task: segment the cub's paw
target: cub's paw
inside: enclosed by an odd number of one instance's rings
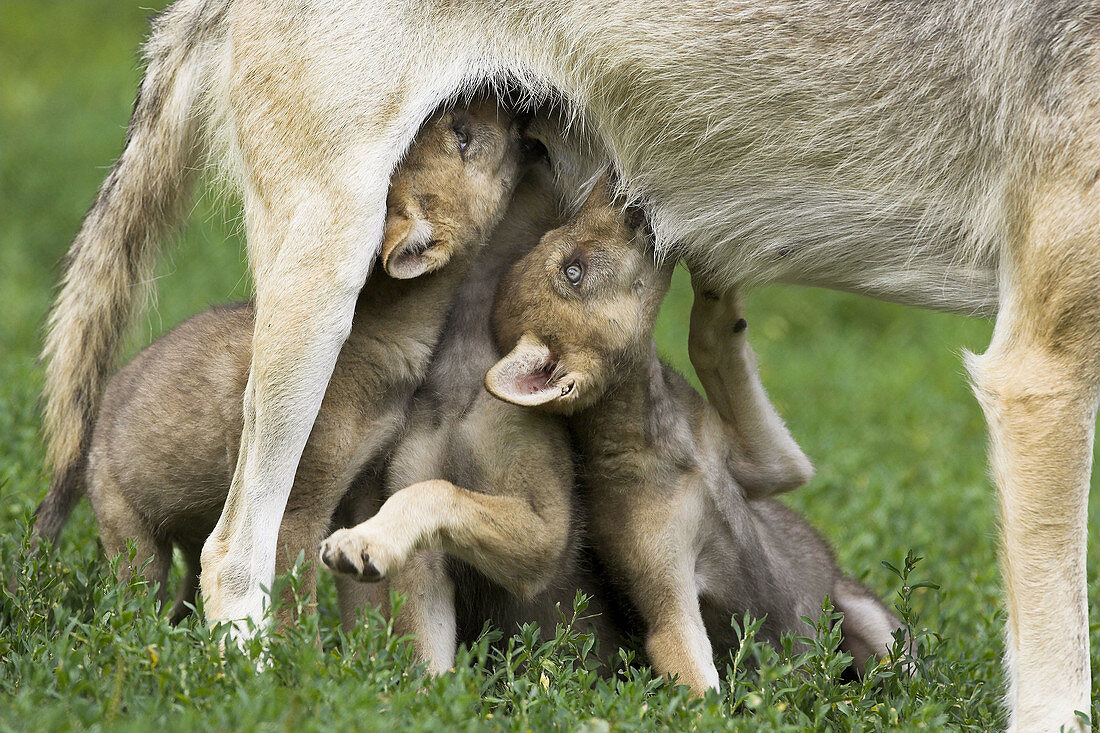
[[[692,320],[699,325],[711,330],[739,333],[743,332],[747,325],[744,316],[744,304],[738,287],[717,289],[693,276],[692,282],[694,297],[692,311]]]
[[[359,537],[355,528],[338,530],[320,545],[320,561],[333,572],[352,576],[362,582],[379,582],[385,575],[372,559],[368,544]]]
[[[693,279],[695,295],[691,312],[688,345],[690,358],[696,370],[731,372],[738,370],[751,369],[752,357],[747,338],[748,323],[744,316],[743,304],[738,290],[734,288],[718,291],[705,288],[698,281]]]

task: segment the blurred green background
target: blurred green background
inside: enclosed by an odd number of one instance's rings
[[[750,332],[768,392],[819,470],[814,482],[788,497],[835,545],[841,564],[884,594],[893,581],[879,560],[899,561],[910,547],[925,558],[919,573],[943,586],[918,597],[923,622],[954,641],[949,649],[960,657],[986,660],[994,677],[1001,648],[995,529],[996,503],[986,475],[984,424],[961,367],[959,349],[983,350],[990,332],[990,323],[915,310],[831,292],[779,286],[754,290],[749,299]],[[163,4],[146,2],[5,2],[0,5],[0,402],[2,517],[5,532],[15,532],[45,491],[35,406],[42,372],[36,362],[42,324],[59,273],[58,264],[124,139],[125,127],[140,74],[138,48],[146,33],[148,11]],[[158,273],[156,303],[135,326],[130,351],[210,304],[247,297],[249,287],[236,208],[223,208],[208,193],[197,200],[177,246],[168,249]],[[685,350],[690,291],[680,271],[659,323],[659,342],[668,360],[690,375]],[[90,514],[83,508],[64,537],[61,552],[94,537]],[[1100,563],[1095,536],[1088,548],[1092,579]],[[1089,595],[1095,606],[1100,583],[1092,582]],[[1094,613],[1093,648],[1099,650]]]

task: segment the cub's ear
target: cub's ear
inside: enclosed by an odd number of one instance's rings
[[[490,393],[504,401],[523,406],[543,405],[572,395],[577,384],[577,375],[563,372],[558,361],[543,342],[529,332],[525,332],[513,350],[490,369],[485,378],[485,386]]]

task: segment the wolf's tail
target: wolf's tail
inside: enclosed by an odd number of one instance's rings
[[[124,150],[103,183],[65,259],[63,279],[48,318],[43,356],[47,361],[44,397],[44,429],[53,477],[47,495],[35,512],[35,544],[43,537],[55,543],[75,504],[85,494],[84,473],[90,434],[102,392],[127,325],[146,300],[145,295],[162,241],[178,224],[191,197],[196,171],[205,154],[203,103],[206,66],[227,3],[183,0],[158,17],[144,51],[147,65],[130,120]]]

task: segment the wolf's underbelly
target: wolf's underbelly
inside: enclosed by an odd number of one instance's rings
[[[876,200],[834,199],[828,206],[790,189],[778,196],[751,190],[733,180],[726,199],[717,205],[712,192],[712,216],[683,216],[689,194],[682,189],[665,204],[654,196],[653,201],[658,233],[670,254],[682,256],[693,271],[702,268],[727,284],[791,283],[845,291],[903,304],[972,316],[990,316],[996,313],[998,294],[997,247],[979,244],[985,237],[965,236],[972,223],[940,212],[885,214],[876,211]]]

